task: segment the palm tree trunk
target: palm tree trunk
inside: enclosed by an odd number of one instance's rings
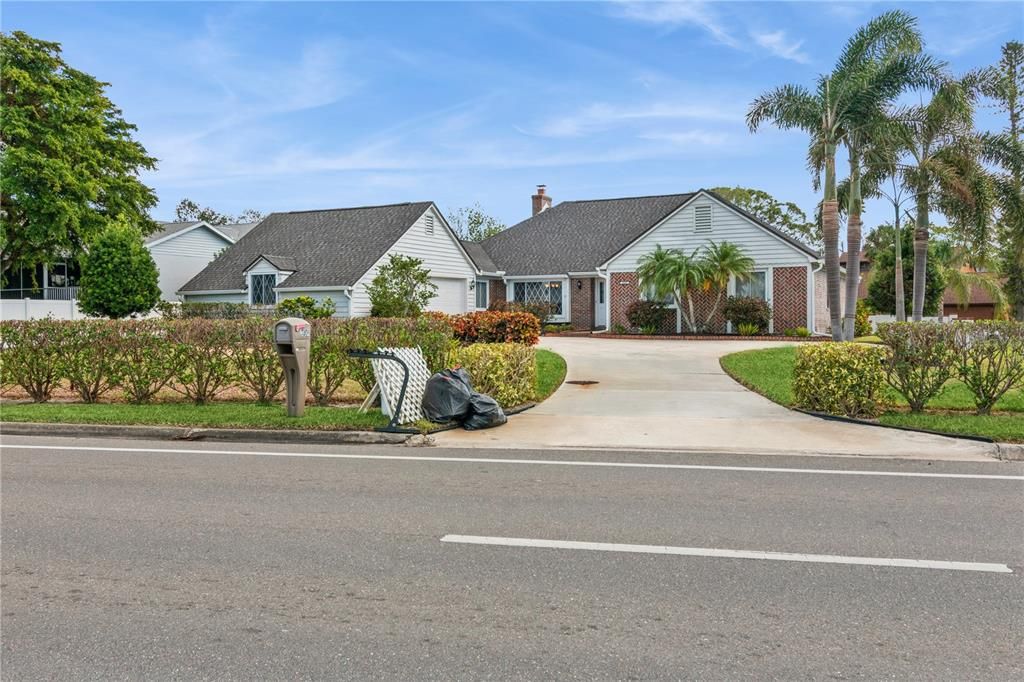
[[[677,292],[674,296],[676,304],[676,333],[681,335],[682,329],[682,300]]]
[[[843,320],[843,339],[849,341],[854,338],[856,313],[859,289],[860,271],[861,229],[860,161],[856,154],[851,154],[850,165],[850,186],[848,204],[847,245],[846,294],[846,302]]]
[[[706,329],[710,329],[711,324],[712,320],[717,312],[723,298],[724,293],[723,289],[719,288],[717,297],[713,306],[707,318],[705,326]]]
[[[823,230],[828,303],[832,338],[836,341],[842,341],[841,316],[841,284],[839,258],[839,228],[838,205],[836,186],[835,161],[836,144],[827,144],[824,161],[825,175],[824,200],[822,206],[822,224]]]
[[[906,314],[904,284],[902,246],[902,234],[900,226],[900,216],[899,212],[900,208],[898,204],[894,204],[895,210],[895,218],[894,222],[895,230],[894,244],[895,248],[895,259],[894,263],[895,271],[895,300],[896,308],[895,312],[896,320],[900,322],[906,322]]]
[[[688,291],[687,296],[686,295],[689,311],[689,316],[687,319],[687,323],[690,331],[693,333],[697,333],[696,320],[692,298],[692,297]]]
[[[927,259],[929,236],[929,224],[928,193],[926,189],[918,188],[917,201],[917,210],[913,249],[914,253],[913,288],[912,320],[918,322],[922,320],[925,302],[926,284]]]

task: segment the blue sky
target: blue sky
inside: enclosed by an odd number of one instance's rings
[[[1016,3],[543,3],[88,3],[3,3],[2,27],[63,43],[66,61],[112,84],[109,95],[139,128],[138,137],[161,165],[145,178],[161,199],[155,218],[168,219],[182,196],[230,213],[250,207],[269,212],[433,199],[444,210],[477,202],[510,225],[528,216],[534,185],[545,182],[554,201],[681,192],[721,185],[757,186],[812,212],[816,200],[805,165],[806,137],[769,128],[752,136],[743,124],[747,105],[759,92],[788,81],[811,85],[816,75],[829,69],[852,29],[887,8],[902,7],[919,17],[928,48],[958,73],[997,61],[1001,43],[1024,34],[1024,4]],[[889,210],[873,202],[864,218],[868,227],[889,219]],[[978,117],[983,127],[1000,127],[994,113],[983,110]]]

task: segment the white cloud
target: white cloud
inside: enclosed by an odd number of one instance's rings
[[[743,121],[743,112],[734,106],[724,105],[719,106],[669,102],[655,102],[646,105],[638,106],[617,106],[604,103],[596,103],[571,114],[550,119],[542,123],[534,130],[520,128],[520,132],[528,134],[549,137],[579,137],[628,125],[660,120],[682,120],[689,119],[730,122]]]
[[[808,55],[800,50],[803,41],[788,41],[783,30],[772,32],[760,32],[752,31],[751,35],[757,44],[775,56],[803,64],[809,63],[810,59]]]
[[[645,133],[640,135],[640,139],[667,142],[675,145],[684,146],[700,145],[705,146],[719,146],[731,141],[732,136],[723,132],[712,132],[701,130],[691,130],[687,131],[677,131]]]
[[[651,2],[628,1],[615,3],[614,13],[618,16],[635,21],[669,27],[694,26],[702,29],[718,42],[734,48],[740,47],[740,43],[723,25],[708,3],[695,1],[689,2]]]

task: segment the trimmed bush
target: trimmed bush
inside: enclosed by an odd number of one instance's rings
[[[213,319],[241,319],[253,315],[254,311],[252,307],[245,303],[209,302],[186,302],[180,303],[160,302],[156,308],[162,317],[172,319],[206,318]]]
[[[972,392],[979,415],[989,414],[997,401],[1009,390],[1016,387],[1024,388],[1024,322],[1006,321],[964,321],[951,324],[955,362],[959,377]]]
[[[256,317],[251,317],[235,322],[234,347],[231,354],[238,384],[253,396],[258,403],[271,403],[283,390],[284,373],[273,340],[273,323],[267,319]]]
[[[12,321],[0,323],[0,371],[3,375],[2,384],[7,385],[17,385],[26,391],[34,402],[45,402],[50,399],[53,390],[62,378],[63,368],[63,340],[68,328],[64,323],[49,318],[24,322]]]
[[[832,414],[854,417],[873,417],[879,412],[879,400],[885,380],[883,364],[886,352],[882,348],[851,343],[830,343],[826,344],[805,344],[797,349],[793,378],[794,405],[805,409]]]
[[[77,322],[66,322],[60,352],[64,376],[85,403],[94,403],[103,395],[121,383],[121,372],[123,365],[120,359],[120,348],[121,332],[119,323],[96,320],[82,320]]]
[[[428,316],[414,318],[358,318],[344,321],[346,326],[351,324],[354,347],[374,350],[380,347],[420,347],[431,372],[436,372],[449,364],[450,355],[456,342],[452,338],[451,329],[447,322]],[[356,381],[368,392],[375,382],[370,361],[352,359],[349,377]]]
[[[337,309],[331,298],[326,298],[322,302],[318,302],[308,295],[281,300],[277,305],[276,312],[279,317],[296,317],[311,320],[332,317]]]
[[[632,303],[628,308],[626,314],[630,325],[646,334],[654,334],[666,323],[669,312],[665,305],[657,301],[639,300]]]
[[[530,314],[537,318],[540,324],[544,324],[555,312],[555,307],[553,303],[539,302],[530,303],[511,301],[495,301],[488,307],[488,311],[493,312],[521,312]]]
[[[347,355],[347,351],[356,347],[355,326],[348,320],[325,318],[311,321],[312,331],[310,349],[310,364],[307,376],[307,386],[317,405],[328,405],[351,373],[352,361]]]
[[[121,386],[130,401],[137,404],[146,403],[171,381],[178,368],[178,352],[171,339],[170,332],[173,323],[152,319],[119,323],[118,362],[118,374]]]
[[[211,400],[220,392],[234,382],[236,374],[232,353],[237,346],[238,332],[238,323],[234,321],[193,318],[179,321],[168,328],[171,341],[176,351],[177,370],[174,374],[175,382],[170,385],[198,405]]]
[[[502,406],[508,408],[515,407],[534,399],[536,390],[536,362],[534,348],[520,344],[506,343],[476,344],[459,348],[455,354],[456,363],[464,367],[470,374],[474,390],[492,396]]]
[[[877,334],[881,341],[890,351],[885,364],[887,382],[907,400],[912,412],[921,412],[929,400],[938,394],[952,375],[954,368],[950,331],[949,326],[934,322],[896,322],[879,325]]]
[[[767,332],[771,318],[771,309],[767,302],[759,298],[729,296],[722,311],[724,316],[737,330],[742,325],[756,325],[759,332]]]
[[[450,328],[455,339],[464,344],[477,343],[516,343],[531,345],[538,343],[541,329],[541,324],[535,315],[525,312],[480,311],[457,315],[448,315],[441,313],[428,313],[427,317],[445,322]]]

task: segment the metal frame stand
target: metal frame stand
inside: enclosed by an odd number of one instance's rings
[[[391,411],[391,419],[388,425],[374,429],[381,432],[400,433],[420,433],[415,429],[401,428],[398,423],[405,397],[410,375],[410,371],[406,362],[392,353],[366,350],[367,349],[351,349],[346,353],[349,357],[369,360],[373,359],[394,361],[400,365],[404,373],[402,385],[395,405],[390,405]]]

